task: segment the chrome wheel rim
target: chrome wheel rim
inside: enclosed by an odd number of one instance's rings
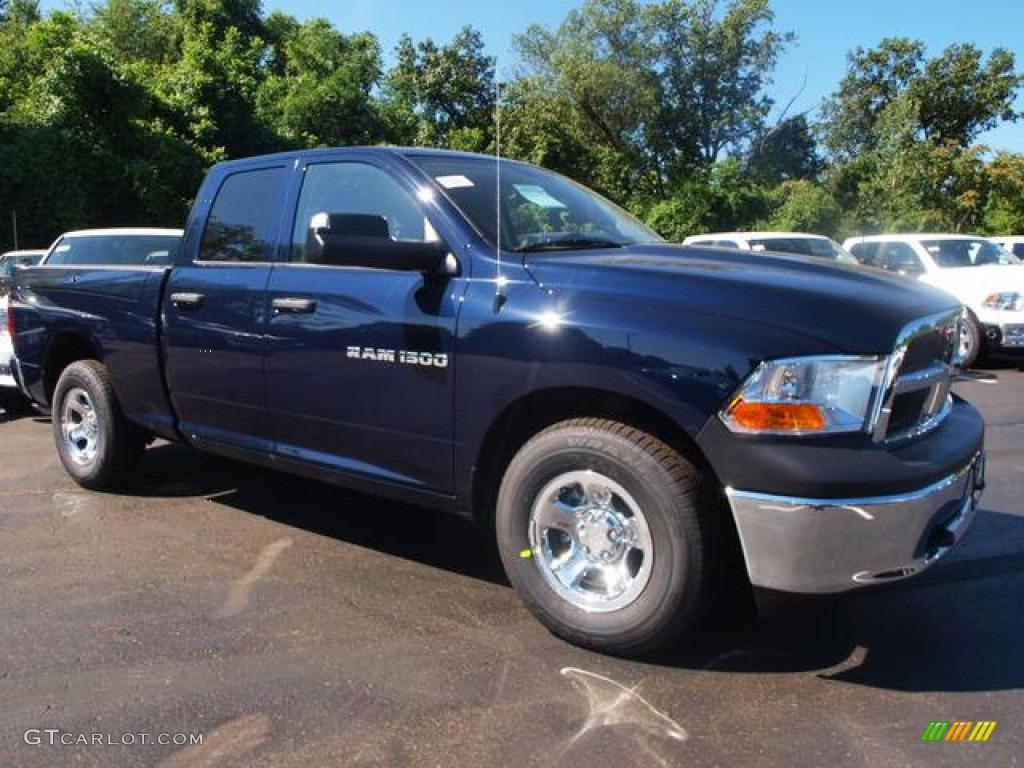
[[[961,361],[969,359],[969,355],[973,352],[974,346],[974,333],[965,320],[959,324],[958,345],[958,359]]]
[[[61,432],[66,455],[77,465],[86,465],[94,461],[98,453],[100,438],[99,418],[89,393],[79,387],[74,387],[67,392],[61,408]]]
[[[529,519],[529,538],[532,556],[543,579],[554,592],[575,607],[591,612],[607,612],[621,609],[633,603],[643,591],[650,578],[653,565],[653,543],[648,523],[638,503],[621,485],[603,474],[588,470],[576,470],[558,475],[545,486],[535,500]]]

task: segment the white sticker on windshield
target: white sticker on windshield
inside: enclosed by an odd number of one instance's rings
[[[517,184],[513,185],[517,192],[530,202],[542,208],[566,208],[567,206],[547,192],[544,188],[536,185],[524,185]]]
[[[463,175],[446,175],[436,177],[436,181],[446,189],[452,189],[470,187],[476,186],[470,179]]]

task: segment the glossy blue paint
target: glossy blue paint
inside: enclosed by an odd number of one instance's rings
[[[46,404],[60,371],[51,367],[56,361],[48,353],[63,346],[73,346],[91,350],[94,357],[105,361],[112,378],[118,382],[118,395],[122,408],[128,417],[158,434],[173,436],[159,365],[159,340],[157,310],[162,285],[168,269],[151,267],[42,267],[33,267],[12,293],[11,300],[19,309],[15,312],[16,335],[23,379],[30,395],[38,402]]]
[[[263,371],[267,342],[265,334],[266,312],[265,292],[270,273],[270,264],[193,264],[174,267],[165,287],[162,308],[163,334],[163,361],[168,389],[181,434],[191,441],[198,438],[255,450],[269,450],[271,437],[266,415],[265,388]],[[201,297],[196,305],[181,304],[172,300],[176,294],[195,294]]]

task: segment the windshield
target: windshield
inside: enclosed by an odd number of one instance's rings
[[[505,250],[521,252],[611,248],[640,243],[663,242],[662,238],[635,218],[602,197],[565,177],[533,166],[511,161],[497,161],[486,157],[411,154],[408,158],[433,178],[451,201],[487,240]],[[497,180],[500,174],[500,217],[498,213]]]
[[[955,268],[1001,264],[1021,264],[1020,260],[1000,246],[986,239],[932,239],[922,241],[922,245],[940,268]]]
[[[819,258],[830,259],[838,262],[855,264],[859,263],[855,257],[842,248],[839,244],[827,237],[795,237],[773,236],[772,237],[758,238],[749,240],[752,250],[770,250],[781,252],[813,256]]]

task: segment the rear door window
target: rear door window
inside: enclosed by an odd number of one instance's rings
[[[199,253],[199,262],[272,262],[281,202],[287,177],[284,166],[235,172],[223,180],[215,198],[204,230]]]

